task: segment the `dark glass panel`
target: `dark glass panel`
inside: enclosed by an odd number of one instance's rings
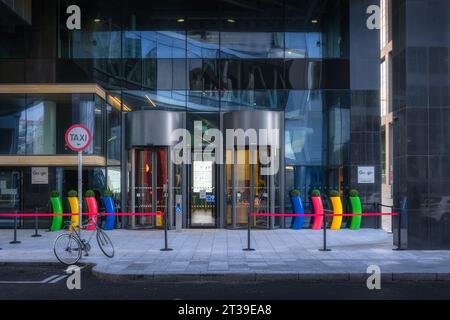
[[[176,110],[181,111],[186,109],[186,90],[158,90],[156,91],[124,91],[122,95],[123,103],[123,111],[150,110],[155,110],[159,109],[166,110]]]
[[[187,58],[195,58],[218,59],[219,57],[219,45],[220,41],[219,36],[219,32],[215,31],[187,31]]]
[[[26,150],[26,106],[25,108],[26,101],[24,95],[9,95],[1,94],[0,97],[0,154],[6,155],[25,154]]]
[[[189,78],[189,83],[188,87],[190,90],[207,91],[217,90],[220,88],[219,67],[219,60],[203,59],[190,59],[187,61],[188,65]]]
[[[208,112],[216,112],[220,111],[220,101],[221,97],[220,95],[220,91],[197,91],[189,90],[187,98],[187,106],[188,110],[192,110]]]

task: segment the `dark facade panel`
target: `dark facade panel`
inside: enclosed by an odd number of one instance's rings
[[[447,132],[450,125],[447,111],[450,107],[448,96],[450,30],[448,27],[450,15],[450,3],[444,0],[430,1],[408,1],[401,0],[393,2],[394,23],[393,32],[394,54],[393,58],[394,78],[394,132],[397,142],[394,149],[394,195],[395,205],[400,209],[402,200],[407,199],[407,220],[402,232],[408,240],[402,244],[409,249],[450,249],[449,233],[450,225],[448,217],[449,208],[448,203],[449,191],[447,187],[448,177],[448,137]],[[394,238],[398,236],[396,228]]]

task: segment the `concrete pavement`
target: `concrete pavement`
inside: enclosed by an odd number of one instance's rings
[[[244,252],[247,242],[247,232],[243,231],[212,229],[214,230],[185,230],[181,232],[169,231],[169,244],[174,250],[170,252],[159,251],[164,245],[164,235],[162,231],[142,231],[116,230],[109,233],[115,245],[116,254],[113,259],[104,258],[93,238],[93,248],[89,257],[83,258],[82,262],[96,265],[92,272],[101,277],[119,279],[142,278],[157,280],[266,280],[270,279],[313,280],[359,280],[367,276],[366,271],[368,266],[375,265],[380,267],[385,280],[450,280],[450,251],[393,251],[392,235],[380,230],[365,230],[355,231],[345,230],[328,232],[328,242],[332,252],[322,252],[318,251],[322,244],[322,232],[307,230],[256,230],[252,232],[252,246],[257,250],[253,252]],[[0,230],[0,262],[57,262],[52,250],[54,240],[60,233],[41,232],[42,238],[32,238],[33,230],[19,230],[19,239],[23,243],[13,245],[8,242],[12,240],[12,230]]]

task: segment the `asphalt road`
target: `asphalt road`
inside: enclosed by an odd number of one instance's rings
[[[67,275],[64,268],[59,266],[7,265],[1,265],[0,270],[0,300],[33,299],[113,299],[124,300],[131,299],[188,300],[205,299],[232,300],[248,299],[253,300],[304,299],[450,299],[450,282],[390,282],[382,283],[382,289],[378,291],[370,291],[366,288],[365,283],[345,282],[298,282],[280,281],[239,283],[235,282],[222,283],[178,282],[157,282],[141,280],[113,282],[99,279],[92,275],[88,266],[81,271],[81,290],[69,290],[66,285]]]

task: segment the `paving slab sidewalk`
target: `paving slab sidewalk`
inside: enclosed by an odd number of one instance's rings
[[[358,231],[344,230],[328,233],[328,242],[332,252],[322,252],[318,250],[322,244],[322,232],[307,230],[260,230],[252,232],[252,245],[256,250],[250,253],[242,250],[247,244],[247,231],[215,229],[213,230],[185,230],[181,232],[169,231],[169,246],[175,250],[168,252],[159,251],[164,245],[164,235],[162,231],[147,230],[143,231],[115,230],[109,233],[115,245],[116,255],[112,260],[103,256],[95,243],[89,257],[83,258],[82,262],[95,265],[92,272],[100,277],[114,280],[129,279],[146,279],[162,281],[229,281],[308,280],[361,281],[368,278],[367,272],[368,266],[375,265],[379,266],[385,280],[398,281],[407,280],[450,281],[450,251],[393,251],[392,235],[380,230],[367,229]],[[0,230],[0,263],[57,263],[52,251],[54,239],[61,233],[40,232],[43,236],[39,238],[32,238],[33,230],[18,230],[21,244],[8,244],[12,239],[12,230]]]

